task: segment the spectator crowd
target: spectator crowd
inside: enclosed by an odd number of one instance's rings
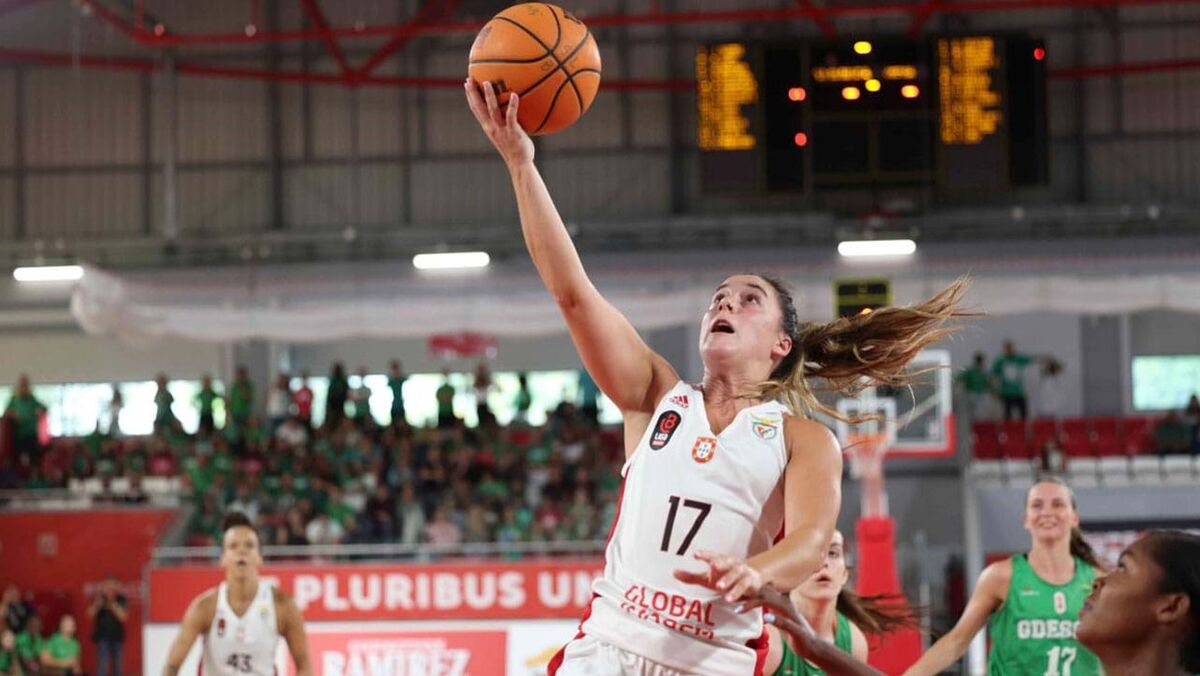
[[[525,376],[514,401],[515,419],[501,426],[486,402],[492,379],[485,363],[473,374],[478,424],[469,428],[454,414],[455,391],[448,372],[436,395],[439,409],[435,427],[413,427],[405,420],[402,365],[392,362],[388,386],[392,393],[391,421],[376,421],[371,412],[364,368],[351,380],[340,363],[332,367],[322,423],[313,424],[314,395],[306,372],[296,380],[281,374],[265,394],[265,420],[256,415],[256,389],[245,368],[238,368],[225,393],[206,375],[194,400],[199,422],[195,430],[184,430],[174,412],[176,405],[165,374],[157,378],[155,433],[145,437],[125,437],[110,423],[81,438],[40,439],[35,419],[45,408],[30,394],[28,378],[22,376],[8,406],[13,450],[0,465],[0,488],[64,488],[72,478],[97,478],[106,489],[120,476],[130,489],[114,499],[136,502],[147,499],[140,488],[144,477],[178,477],[194,508],[187,530],[187,544],[202,545],[218,542],[221,520],[228,510],[244,511],[256,524],[265,545],[388,543],[419,544],[550,542],[602,539],[615,513],[623,455],[621,434],[597,425],[596,387],[584,377],[581,402],[564,401],[549,413],[545,426],[526,425],[531,399]],[[219,401],[225,406],[225,425],[216,414]],[[121,407],[118,390],[109,409]]]

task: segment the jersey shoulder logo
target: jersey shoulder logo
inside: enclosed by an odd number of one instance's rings
[[[674,405],[678,406],[682,409],[687,410],[689,406],[689,400],[687,395],[675,395],[670,398],[669,402]]]
[[[717,444],[717,439],[712,437],[702,437],[697,438],[692,450],[692,456],[695,461],[702,464],[709,462],[714,457]]]
[[[224,635],[226,626],[226,622],[224,618],[219,616],[217,622],[216,629],[216,633],[218,638],[222,638]]]
[[[1019,596],[1038,596],[1038,591],[1027,586],[1019,591]]]
[[[764,440],[769,441],[777,437],[781,420],[779,418],[756,416],[752,415],[752,429],[755,435]]]
[[[649,443],[651,450],[660,450],[667,445],[681,422],[682,417],[677,411],[669,410],[662,413],[655,423]]]

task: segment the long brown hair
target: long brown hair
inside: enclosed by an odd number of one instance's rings
[[[869,419],[871,415],[847,416],[817,400],[816,391],[831,391],[850,398],[868,387],[883,385],[902,387],[911,384],[927,371],[910,372],[905,368],[921,350],[959,330],[946,324],[952,319],[976,315],[962,309],[959,304],[970,282],[963,276],[924,303],[912,306],[886,307],[867,313],[823,323],[800,324],[791,292],[781,280],[769,275],[757,274],[775,289],[783,317],[782,328],[793,343],[792,349],[773,370],[769,380],[759,385],[753,394],[756,398],[781,400],[796,413],[819,412],[854,424]],[[809,379],[823,381],[816,390]]]
[[[904,596],[887,594],[868,596],[859,596],[847,587],[843,587],[837,596],[836,609],[866,634],[879,635],[890,633],[900,629],[917,629],[920,625],[917,609],[908,604]]]
[[[1097,570],[1105,570],[1105,566],[1089,543],[1085,539],[1081,529],[1077,526],[1073,526],[1070,533],[1069,549],[1072,556],[1081,559]],[[1034,484],[1049,483],[1064,487],[1068,492],[1072,509],[1078,513],[1077,501],[1073,489],[1060,477],[1052,475],[1038,476]],[[1027,503],[1029,494],[1033,490],[1032,485],[1027,492],[1026,497]]]

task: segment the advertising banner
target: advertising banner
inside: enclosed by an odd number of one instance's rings
[[[339,564],[271,566],[263,568],[262,576],[292,596],[308,622],[517,619],[578,618],[592,596],[591,583],[604,569],[601,559],[576,560],[427,564]],[[194,597],[221,582],[222,572],[214,567],[153,568],[150,572],[149,622],[177,623]]]

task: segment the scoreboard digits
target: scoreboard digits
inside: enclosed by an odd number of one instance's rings
[[[1048,141],[1046,132],[1044,46],[1040,41],[1021,36],[971,35],[915,40],[893,38],[825,43],[724,43],[701,46],[696,53],[698,128],[702,186],[708,192],[822,195],[832,191],[914,188],[944,201],[995,197],[1019,186],[1044,184],[1048,177]]]
[[[757,147],[757,140],[751,128],[751,122],[744,108],[757,103],[759,95],[755,76],[746,58],[746,47],[738,42],[700,47],[696,56],[696,73],[699,116],[699,146],[701,150],[749,150]]]

